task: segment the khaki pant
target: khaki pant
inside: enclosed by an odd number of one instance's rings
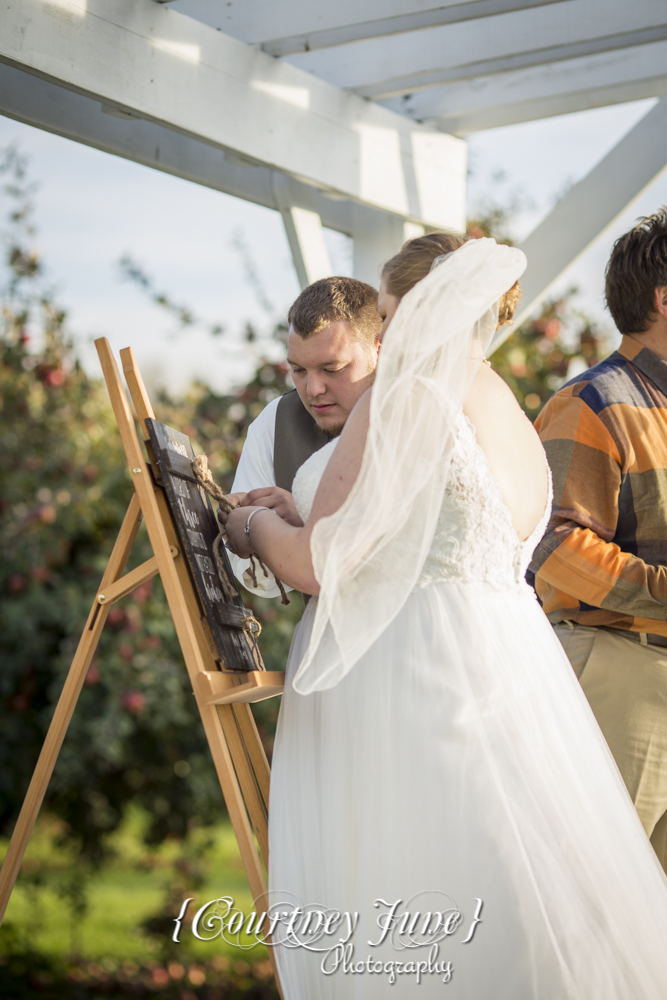
[[[645,829],[663,867],[667,872],[667,647],[644,645],[609,630],[561,622],[555,629],[612,752]]]

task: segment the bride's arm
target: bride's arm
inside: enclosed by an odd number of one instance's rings
[[[293,588],[314,595],[319,594],[319,584],[314,575],[310,546],[310,539],[314,525],[321,518],[333,514],[342,506],[357,478],[361,465],[369,423],[370,393],[369,389],[359,400],[350,415],[317,490],[310,516],[303,527],[293,527],[268,510],[261,510],[253,517],[250,528],[252,547],[276,577]],[[247,558],[251,550],[244,531],[249,515],[259,507],[244,507],[231,511],[225,522],[230,545],[239,556]]]

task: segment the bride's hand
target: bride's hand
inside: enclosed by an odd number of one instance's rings
[[[245,533],[245,527],[250,514],[258,508],[246,507],[242,508],[237,508],[224,516],[224,523],[228,541],[228,547],[238,557],[247,559],[254,552]],[[218,518],[222,521],[220,514]]]

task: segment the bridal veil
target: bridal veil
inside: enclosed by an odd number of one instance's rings
[[[371,398],[370,425],[360,474],[344,505],[332,516],[319,520],[312,534],[311,550],[320,592],[310,643],[293,683],[300,694],[331,688],[343,678],[400,611],[417,580],[429,550],[447,482],[453,445],[453,428],[476,371],[497,329],[498,301],[524,271],[527,260],[521,251],[487,238],[469,241],[449,256],[403,297],[382,343],[381,354]]]

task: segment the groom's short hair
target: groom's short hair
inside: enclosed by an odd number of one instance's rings
[[[289,310],[288,321],[294,332],[305,339],[317,333],[332,322],[345,321],[349,323],[359,340],[372,346],[379,337],[382,321],[377,311],[378,293],[372,286],[351,277],[332,276],[314,282],[302,291]]]
[[[622,334],[642,333],[647,331],[655,315],[655,289],[667,285],[667,207],[663,206],[659,211],[648,217],[643,217],[633,229],[615,241],[605,273],[605,290],[607,306],[618,329]]]

